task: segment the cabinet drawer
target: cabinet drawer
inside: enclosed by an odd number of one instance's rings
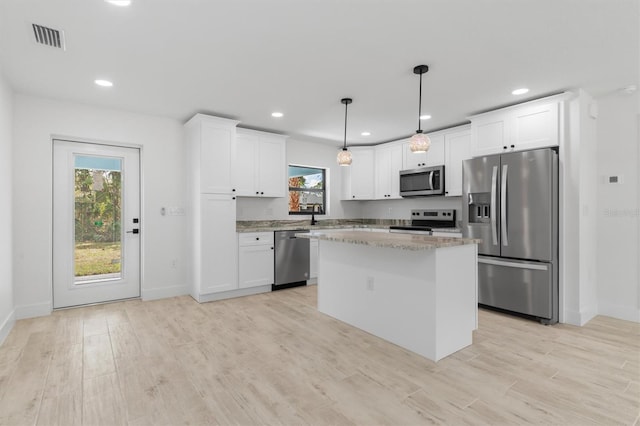
[[[273,232],[253,232],[249,233],[239,233],[238,236],[239,246],[249,246],[258,245],[273,244],[274,240],[274,236]]]

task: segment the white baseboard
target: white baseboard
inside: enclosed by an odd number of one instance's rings
[[[598,314],[595,309],[590,307],[584,309],[580,311],[564,311],[564,318],[562,322],[568,324],[578,326],[583,326],[592,319]]]
[[[147,289],[142,289],[142,300],[145,301],[155,300],[173,297],[187,295],[189,294],[189,290],[187,286],[170,286],[172,287],[167,287]]]
[[[16,320],[15,315],[15,310],[10,312],[10,313],[0,325],[0,346],[9,334],[14,325]]]
[[[640,323],[640,308],[633,306],[627,306],[615,305],[607,303],[600,302],[598,306],[598,314],[624,320]]]
[[[52,311],[53,311],[52,302],[50,301],[41,303],[28,305],[20,305],[15,307],[15,317],[17,320],[22,319],[51,315]]]
[[[271,291],[271,284],[267,285],[248,288],[240,289],[217,293],[202,294],[197,297],[192,297],[199,302],[203,303],[220,300],[263,293]]]

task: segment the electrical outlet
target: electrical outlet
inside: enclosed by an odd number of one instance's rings
[[[366,278],[366,289],[369,291],[374,291],[374,278],[369,276],[369,277]]]

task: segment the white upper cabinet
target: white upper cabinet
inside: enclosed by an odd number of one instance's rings
[[[383,144],[375,147],[375,199],[396,199],[401,198],[399,194],[399,173],[403,168],[403,148],[402,144],[397,143],[393,144]]]
[[[232,171],[235,164],[235,142],[237,121],[218,118],[201,114],[197,114],[185,124],[189,155],[188,162],[190,176],[188,180],[191,185],[196,185],[195,192],[204,193],[230,194],[234,192],[233,177]]]
[[[369,200],[374,199],[374,186],[375,182],[374,173],[374,147],[353,147],[348,149],[352,152],[352,165],[341,167],[342,195],[342,200]]]
[[[257,197],[284,197],[286,193],[286,137],[279,135],[243,129],[237,129],[236,144],[237,159],[235,171],[235,179],[238,196]]]
[[[429,150],[424,153],[415,153],[411,151],[409,142],[407,140],[403,145],[404,158],[403,163],[403,169],[408,170],[423,167],[444,165],[445,158],[444,135],[440,132],[427,134],[431,142]]]
[[[470,117],[472,132],[472,156],[476,157],[506,152],[527,150],[554,146],[558,146],[560,141],[559,128],[562,101],[567,96],[563,94],[553,96]]]
[[[456,131],[444,134],[445,146],[445,196],[462,196],[462,162],[467,159],[471,158],[471,131],[469,126],[464,126]]]

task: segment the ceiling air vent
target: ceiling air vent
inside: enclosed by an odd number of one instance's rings
[[[32,24],[34,34],[36,43],[43,45],[63,49],[64,51],[64,33],[61,31],[43,26],[42,25]]]

